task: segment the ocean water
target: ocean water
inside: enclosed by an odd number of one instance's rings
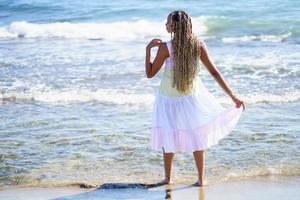
[[[162,152],[151,151],[149,139],[152,109],[155,94],[158,89],[161,73],[152,79],[147,79],[144,70],[145,47],[152,38],[160,38],[166,42],[171,36],[166,32],[164,23],[169,12],[176,9],[183,9],[192,16],[193,30],[201,38],[206,41],[211,58],[232,90],[245,101],[246,109],[234,130],[217,145],[206,150],[206,173],[210,182],[216,182],[260,176],[300,176],[300,138],[299,134],[300,108],[300,21],[299,16],[300,2],[292,0],[250,1],[240,0],[233,2],[223,0],[209,1],[162,1],[128,0],[125,5],[122,1],[74,1],[0,0],[0,188],[18,186],[48,186],[85,184],[95,186],[110,182],[133,182],[150,183],[163,180],[163,167]],[[198,178],[192,155],[177,153],[174,162],[174,178],[177,183],[192,183]],[[233,103],[201,65],[200,76],[206,86],[225,107]]]

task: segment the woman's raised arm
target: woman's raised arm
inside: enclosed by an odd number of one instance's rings
[[[169,56],[168,53],[168,51],[166,45],[163,44],[161,40],[157,39],[153,39],[147,46],[146,49],[145,68],[147,78],[151,78],[155,76],[155,74],[159,71],[163,64],[165,59]],[[157,54],[153,62],[152,64],[150,59],[151,57],[151,48],[156,47],[154,46],[158,46],[159,47],[157,53]]]

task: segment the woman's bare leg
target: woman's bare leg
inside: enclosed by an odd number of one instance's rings
[[[163,180],[167,183],[171,183],[171,177],[172,165],[174,154],[175,153],[165,153],[164,148],[163,151],[164,162],[165,176],[165,180]]]
[[[204,185],[206,185],[206,182],[204,174],[205,157],[204,150],[200,150],[202,151],[197,151],[193,152],[194,157],[198,172],[198,182],[199,186]]]

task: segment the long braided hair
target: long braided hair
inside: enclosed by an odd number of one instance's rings
[[[172,86],[176,87],[179,92],[184,93],[191,90],[193,87],[193,81],[198,73],[198,67],[200,55],[200,44],[197,38],[192,31],[192,26],[191,19],[188,14],[183,11],[174,11],[169,14],[171,21],[173,29],[173,33],[171,36],[172,40],[173,56],[173,77]]]

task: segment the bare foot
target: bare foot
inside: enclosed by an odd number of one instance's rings
[[[149,188],[158,187],[164,185],[172,184],[173,182],[169,179],[171,178],[166,178],[162,181],[157,183],[149,184],[142,184],[143,187]]]
[[[194,182],[193,186],[201,187],[202,186],[206,186],[207,184],[207,179],[205,178],[203,179],[199,179],[195,184]]]
[[[172,184],[173,183],[171,179],[167,177],[162,181],[161,180],[160,184]]]

